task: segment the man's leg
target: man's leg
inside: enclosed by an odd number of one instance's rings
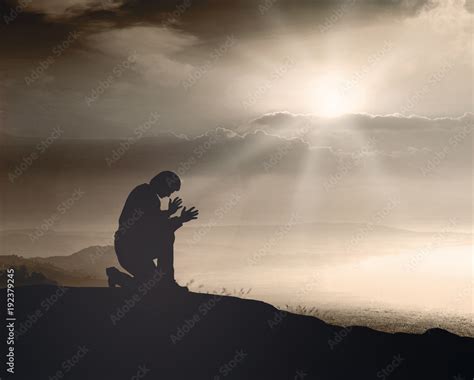
[[[174,264],[174,246],[175,236],[172,232],[169,237],[161,245],[160,249],[157,256],[158,262],[157,266],[164,274],[164,281],[168,283],[175,283]]]
[[[106,268],[106,273],[108,277],[108,283],[109,287],[113,287],[117,286],[129,288],[135,286],[135,279],[131,276],[118,270],[116,267],[110,267]]]
[[[136,257],[119,260],[121,266],[134,276],[135,280],[141,282],[146,281],[154,275],[157,268],[152,260],[142,256],[135,252],[137,255]]]
[[[146,254],[146,250],[141,243],[125,241],[115,241],[115,248],[118,260],[121,266],[131,274],[134,276],[133,281],[136,285],[149,279],[155,274],[156,267],[152,259]],[[112,277],[120,286],[129,286],[131,282],[125,279],[126,274],[116,270],[120,275],[119,277],[115,271],[111,270]],[[123,282],[127,283],[125,285],[121,283]]]

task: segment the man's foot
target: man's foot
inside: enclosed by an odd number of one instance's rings
[[[117,285],[119,285],[115,273],[118,269],[114,267],[110,267],[106,268],[106,273],[108,277],[108,286],[110,287],[114,287]]]

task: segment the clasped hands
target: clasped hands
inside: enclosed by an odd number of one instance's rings
[[[192,208],[188,209],[187,210],[185,206],[181,211],[180,217],[179,217],[182,223],[188,222],[188,221],[192,220],[197,219],[199,212],[195,207],[190,207]],[[169,215],[173,215],[175,213],[181,208],[183,207],[182,204],[182,199],[178,197],[177,197],[172,200],[170,198],[168,205],[168,209]]]

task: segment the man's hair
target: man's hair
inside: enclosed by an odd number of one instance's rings
[[[160,189],[164,189],[164,188],[168,189],[172,191],[179,191],[181,186],[181,181],[177,174],[173,172],[169,171],[163,171],[151,179],[150,184],[153,188]]]

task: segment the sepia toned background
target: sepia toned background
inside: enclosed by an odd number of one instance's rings
[[[164,169],[176,171],[184,181],[179,195],[187,206],[197,206],[201,217],[176,233],[176,273],[179,283],[203,284],[207,288],[253,288],[249,296],[281,305],[308,305],[333,310],[342,308],[375,320],[389,317],[382,313],[410,313],[413,322],[434,315],[436,324],[448,323],[454,313],[462,327],[449,327],[473,335],[472,185],[473,129],[472,2],[459,0],[341,1],[165,1],[158,4],[142,1],[40,0],[2,3],[0,66],[0,252],[3,264],[24,263],[66,284],[105,284],[104,266],[113,263],[112,239],[123,203],[131,190]]]

